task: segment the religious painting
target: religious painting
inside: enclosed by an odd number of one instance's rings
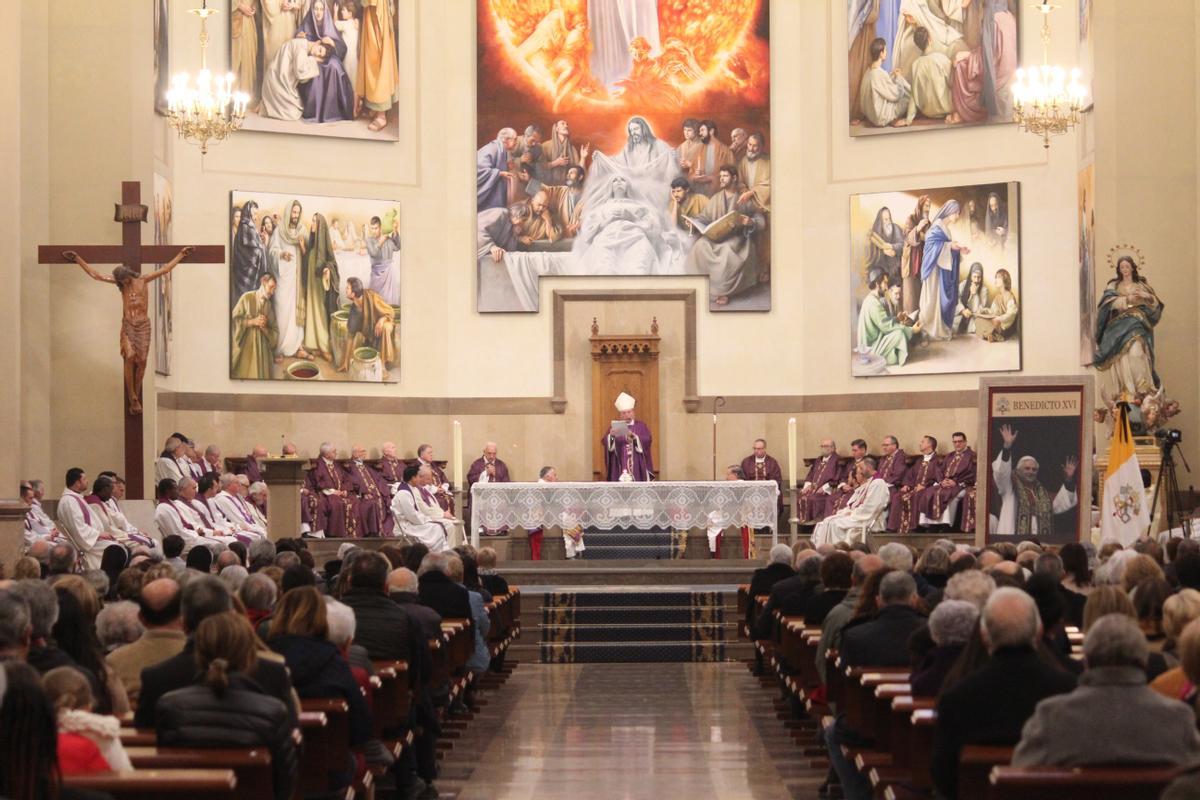
[[[166,376],[171,374],[171,362],[173,319],[173,274],[169,273],[154,282],[155,328],[154,340],[156,373]],[[172,243],[171,227],[173,216],[173,192],[171,183],[162,175],[155,172],[153,186],[153,236],[155,245],[166,245]]]
[[[1078,57],[1079,68],[1081,76],[1081,82],[1087,91],[1087,96],[1084,102],[1083,110],[1090,110],[1093,106],[1095,63],[1095,42],[1093,33],[1094,9],[1094,0],[1079,0],[1078,7],[1078,32],[1079,36]]]
[[[153,51],[154,97],[154,106],[157,113],[166,115],[168,109],[166,95],[170,82],[169,67],[169,0],[153,0],[153,28],[154,46]]]
[[[1021,370],[1021,334],[1019,184],[1012,182],[859,194],[850,198],[851,374],[856,377]]]
[[[1013,115],[1012,85],[1018,65],[1020,1],[1016,0],[848,0],[848,95],[850,134],[855,136],[1012,122]]]
[[[236,191],[231,196],[230,225],[230,377],[235,379],[258,380],[397,382],[400,370],[400,210],[397,201]]]
[[[771,303],[769,0],[477,0],[477,309],[481,312],[537,312],[542,276],[707,276],[710,308],[715,311],[768,311]]]
[[[1095,330],[1096,304],[1095,283],[1095,259],[1096,255],[1094,202],[1095,198],[1095,183],[1094,164],[1090,164],[1077,174],[1079,231],[1078,236],[1080,334],[1080,363],[1084,366],[1092,365],[1096,351]]]
[[[1006,541],[1015,542],[1036,536],[1043,543],[1061,544],[1087,539],[1091,531],[1092,379],[1088,376],[1013,379],[980,379],[980,453],[977,483],[977,540],[980,545]]]
[[[398,96],[399,80],[398,30],[396,0],[230,0],[229,26],[230,68],[236,87],[250,97],[243,128],[249,130],[388,141],[399,140]]]

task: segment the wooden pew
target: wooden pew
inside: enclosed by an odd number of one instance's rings
[[[407,661],[378,661],[373,662],[378,684],[372,691],[372,713],[373,737],[381,741],[395,758],[399,758],[405,747],[411,746],[413,738],[410,722],[412,695],[411,679]]]
[[[164,797],[177,797],[183,800],[233,800],[238,781],[232,769],[200,769],[140,770],[136,769],[131,771],[71,776],[62,778],[62,787],[69,789],[108,793],[118,800],[160,800]]]
[[[348,707],[343,700],[303,700],[299,721],[303,741],[300,756],[300,770],[298,782],[302,795],[315,794],[328,794],[330,786],[329,775],[331,769],[343,770],[348,762],[349,742]]]
[[[236,778],[236,786],[231,796],[240,800],[259,800],[273,797],[273,780],[270,751],[264,747],[246,749],[166,748],[135,746],[125,748],[134,768],[138,770],[156,770],[179,769],[193,770],[219,768],[232,770]]]
[[[999,766],[993,768],[990,777],[989,800],[1156,800],[1165,788],[1183,770],[1173,767],[1144,767],[1140,766],[1118,767],[1025,767]]]
[[[960,796],[984,798],[988,797],[990,773],[995,766],[1008,765],[1011,761],[1014,748],[1010,746],[965,745],[960,754],[957,784]]]

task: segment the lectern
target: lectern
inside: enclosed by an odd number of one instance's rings
[[[308,459],[296,457],[268,457],[258,460],[263,472],[263,478],[269,488],[269,538],[274,541],[299,535],[301,520],[301,490],[309,464]]]

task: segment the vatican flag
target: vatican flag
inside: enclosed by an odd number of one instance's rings
[[[1148,507],[1125,404],[1121,403],[1117,408],[1108,455],[1108,464],[1104,479],[1101,512],[1102,540],[1112,538],[1127,546],[1146,534],[1150,524]]]

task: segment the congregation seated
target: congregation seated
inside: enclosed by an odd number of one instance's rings
[[[1146,638],[1135,621],[1117,613],[1101,617],[1087,633],[1084,643],[1086,670],[1073,691],[1043,700],[1025,724],[1011,762],[1016,766],[1111,764],[1165,764],[1175,766],[1192,766],[1200,763],[1200,740],[1194,711],[1184,704],[1163,697],[1146,686],[1146,664],[1149,650]]]
[[[505,595],[509,593],[509,585],[506,579],[497,571],[498,557],[497,553],[492,547],[480,547],[477,552],[477,563],[480,580],[483,586],[494,596]]]
[[[233,610],[233,599],[223,582],[211,575],[196,575],[189,578],[183,588],[181,598],[182,619],[184,631],[189,637],[180,653],[157,664],[144,668],[141,675],[141,694],[134,718],[137,727],[148,728],[155,726],[157,704],[162,697],[173,690],[191,686],[196,669],[195,634],[201,624],[210,617]],[[288,709],[294,725],[297,709],[294,703],[291,682],[287,671],[281,662],[259,657],[245,667],[248,676],[267,694],[280,700]]]
[[[438,612],[423,603],[418,592],[419,585],[417,574],[404,566],[391,571],[388,575],[388,595],[391,600],[405,610],[414,621],[419,625],[423,635],[428,640],[440,638],[442,617]]]
[[[297,773],[298,757],[292,735],[295,724],[295,713],[289,702],[266,690],[261,678],[263,666],[270,663],[262,660],[257,651],[257,639],[245,617],[231,610],[225,610],[205,617],[196,627],[187,652],[170,660],[188,668],[188,679],[156,698],[152,718],[159,746],[204,748],[265,746],[270,752],[275,800],[286,800],[291,796]],[[275,669],[287,674],[277,663]]]
[[[431,553],[422,558],[418,571],[418,591],[421,602],[434,610],[447,619],[470,619],[472,615],[471,601],[467,589],[450,577],[451,561],[458,560],[456,555],[448,553]]]
[[[107,571],[74,574],[75,550],[64,542],[53,555],[54,573],[45,581],[37,558],[22,559],[24,578],[0,586],[0,650],[9,692],[0,687],[0,741],[22,755],[21,769],[58,770],[73,778],[91,774],[109,779],[111,769],[124,769],[129,779],[152,777],[142,766],[163,758],[197,759],[186,748],[214,749],[214,767],[240,749],[268,751],[275,798],[328,793],[332,790],[370,787],[369,766],[376,776],[391,772],[400,796],[436,797],[439,715],[447,713],[447,698],[475,692],[474,677],[492,666],[487,637],[492,596],[475,567],[474,550],[434,557],[444,562],[438,572],[462,598],[470,625],[444,633],[438,613],[422,603],[416,574],[400,566],[389,576],[387,558],[351,545],[341,553],[347,574],[344,583],[322,580],[302,539],[259,540],[248,549],[236,542],[214,559],[207,547],[192,548],[185,559],[171,565],[159,554],[139,553]],[[319,737],[342,731],[341,756],[325,762],[329,780],[308,784],[297,746],[303,736],[306,760],[320,760],[322,752],[307,750],[316,712],[300,715],[300,697],[306,703],[324,699],[346,704],[323,707]],[[445,670],[437,687],[428,645],[432,639],[460,666],[454,694]],[[0,790],[11,797],[38,797],[11,788],[14,761],[0,754]],[[389,545],[395,564],[426,558],[428,549],[418,545]],[[121,740],[131,735],[141,745],[149,732],[158,752],[142,747],[122,759]],[[376,738],[375,711],[386,714],[388,743]],[[40,742],[13,746],[15,734],[42,736]],[[127,713],[126,681],[136,709],[130,722],[119,717]],[[375,698],[404,705],[371,708],[364,694]],[[184,551],[175,535],[165,548],[177,558]],[[345,602],[321,595],[328,582]],[[27,715],[45,712],[35,732]],[[476,638],[472,644],[459,648],[460,635]],[[159,780],[171,780],[170,770],[155,770]],[[8,699],[21,702],[19,719]],[[58,796],[70,798],[75,790],[64,787]],[[53,547],[40,554],[49,561]]]
[[[754,638],[761,639],[770,638],[775,626],[775,612],[787,617],[803,616],[808,603],[817,593],[820,583],[819,571],[822,561],[817,552],[810,549],[803,549],[796,552],[794,559],[795,574],[776,582],[770,590],[767,603],[758,615],[754,631]]]
[[[138,618],[145,630],[136,641],[117,648],[106,655],[106,663],[123,683],[131,704],[136,705],[140,696],[142,670],[176,655],[183,650],[186,641],[181,618],[181,592],[179,584],[173,578],[161,578],[142,585],[138,597]]]
[[[94,713],[95,704],[90,683],[82,671],[74,667],[61,667],[48,671],[41,680],[47,697],[55,711],[58,728],[58,750],[60,767],[64,775],[82,774],[133,769],[129,758],[120,740],[120,725],[118,717]]]
[[[326,605],[316,587],[304,586],[285,593],[271,621],[266,642],[271,649],[283,656],[292,678],[294,688],[300,698],[338,698],[346,701],[349,711],[349,742],[352,748],[363,748],[371,736],[371,717],[361,689],[344,657],[329,639]],[[340,770],[336,770],[330,781],[331,786],[341,787],[349,784],[356,771],[353,759]]]
[[[948,798],[957,797],[957,774],[961,748],[967,744],[1015,745],[1020,738],[1022,728],[1042,699],[1072,691],[1076,678],[1037,648],[1041,635],[1041,625],[1036,605],[1031,597],[1019,589],[1001,588],[992,593],[982,611],[980,632],[988,656],[979,667],[943,690],[938,701],[932,766],[933,780],[939,791]]]

